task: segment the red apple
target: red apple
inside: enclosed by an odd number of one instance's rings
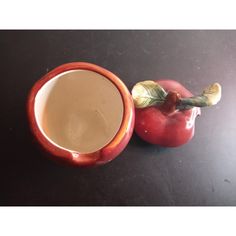
[[[176,147],[187,143],[194,136],[195,122],[195,118],[202,113],[199,107],[213,105],[210,102],[209,94],[202,96],[193,97],[193,94],[178,82],[171,80],[160,80],[158,81],[146,81],[152,83],[154,82],[160,86],[151,91],[152,90],[147,91],[148,89],[149,84],[144,84],[142,88],[136,88],[136,91],[132,91],[133,96],[136,107],[135,114],[135,132],[144,140],[150,143],[168,147]],[[160,87],[164,100],[160,103],[155,104],[155,97]],[[221,89],[219,84],[214,84],[206,90],[205,93],[209,93],[209,89],[217,89],[218,93],[218,101],[220,98]],[[137,93],[144,94],[145,91],[147,95],[141,95],[142,98],[149,99],[144,101],[137,100]],[[190,97],[192,99],[184,99]],[[151,102],[150,97],[153,99]]]

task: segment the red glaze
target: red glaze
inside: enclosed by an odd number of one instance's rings
[[[136,109],[135,114],[135,132],[144,140],[150,143],[168,147],[176,147],[184,144],[188,142],[194,136],[195,120],[196,116],[201,114],[200,108],[195,107],[191,109],[187,110],[177,111],[171,111],[168,106],[162,107],[153,106],[141,109]],[[181,97],[189,97],[193,96],[192,93],[185,88],[179,83],[175,81],[171,80],[161,80],[157,82],[167,91],[171,91],[179,93]],[[169,112],[166,112],[166,108],[168,108]]]
[[[35,83],[33,87],[30,92],[27,103],[27,111],[29,122],[29,124],[33,134],[40,145],[46,152],[50,158],[55,160],[76,166],[92,166],[97,165],[104,164],[112,160],[116,157],[121,153],[128,143],[130,139],[133,132],[134,126],[134,107],[132,98],[127,88],[121,80],[115,75],[109,71],[103,68],[96,65],[84,62],[74,62],[72,63],[64,64],[54,69],[48,73]],[[65,150],[58,147],[54,145],[49,141],[46,138],[40,131],[36,121],[34,110],[35,98],[37,93],[44,84],[48,81],[53,78],[57,75],[63,72],[75,69],[81,69],[90,70],[98,73],[104,76],[116,85],[122,97],[124,106],[124,111],[122,123],[120,128],[116,135],[110,143],[101,149],[93,153],[84,154],[74,151],[74,152]]]

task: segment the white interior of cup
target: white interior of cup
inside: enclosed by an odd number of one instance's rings
[[[58,75],[44,84],[35,97],[35,104],[34,108],[36,121],[41,132],[50,142],[59,147],[71,151],[76,151],[80,153],[91,153],[100,149],[109,143],[114,137],[118,131],[121,125],[123,116],[123,101],[119,91],[115,85],[107,78],[95,72],[87,70],[71,70]]]

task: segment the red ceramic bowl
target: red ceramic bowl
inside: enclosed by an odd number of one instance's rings
[[[40,145],[50,158],[59,161],[76,166],[90,166],[104,164],[114,159],[121,153],[128,143],[133,132],[134,124],[134,107],[132,98],[127,88],[119,78],[108,70],[93,64],[82,62],[74,62],[72,63],[64,64],[52,70],[35,83],[30,92],[27,103],[27,110],[30,127],[34,136]],[[106,133],[110,136],[102,143],[102,136],[96,140],[100,144],[93,143],[94,147],[89,146],[90,140],[93,140],[100,131],[102,135],[107,130],[113,130]],[[107,110],[107,115],[101,114],[101,111],[92,110],[98,113],[90,113],[94,102],[100,104],[101,108]],[[96,85],[96,78],[103,77],[102,83],[106,83],[106,86],[100,84]],[[80,117],[86,117],[82,120],[78,119],[72,111],[78,108],[78,113]],[[82,78],[85,84],[75,85],[78,82],[77,75]],[[90,85],[92,92],[86,86],[86,74],[90,81]],[[113,96],[113,93],[109,86],[113,86],[113,89],[117,89],[117,94]],[[97,97],[89,96],[90,91],[92,94],[97,93]],[[112,107],[109,102],[118,102]],[[70,118],[69,127],[65,121]],[[69,145],[65,137],[66,134],[69,138]],[[115,126],[112,122],[112,116],[115,121]],[[103,127],[99,124],[108,124]],[[88,116],[84,115],[89,110]],[[86,122],[90,122],[88,128]],[[90,129],[93,124],[94,130]],[[79,147],[82,142],[84,146]],[[86,129],[91,131],[86,133]],[[83,151],[78,150],[82,147]],[[77,146],[80,148],[72,148]],[[86,110],[85,113],[81,112]]]

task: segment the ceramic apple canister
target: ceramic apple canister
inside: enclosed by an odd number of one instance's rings
[[[166,147],[176,147],[184,144],[191,140],[194,134],[195,122],[196,117],[201,114],[201,107],[211,106],[217,104],[221,98],[221,86],[217,82],[209,86],[198,96],[193,96],[193,94],[182,85],[176,81],[170,80],[160,80],[158,81],[143,81],[136,84],[132,90],[132,95],[136,109],[135,110],[135,132],[144,140],[152,144],[155,144]]]
[[[94,166],[104,164],[114,159],[121,153],[128,143],[133,132],[135,115],[133,101],[130,93],[124,83],[113,73],[99,66],[90,63],[82,62],[74,62],[61,65],[48,73],[35,83],[29,94],[27,104],[27,110],[30,127],[35,138],[42,149],[46,152],[48,157],[54,160],[75,166]]]

